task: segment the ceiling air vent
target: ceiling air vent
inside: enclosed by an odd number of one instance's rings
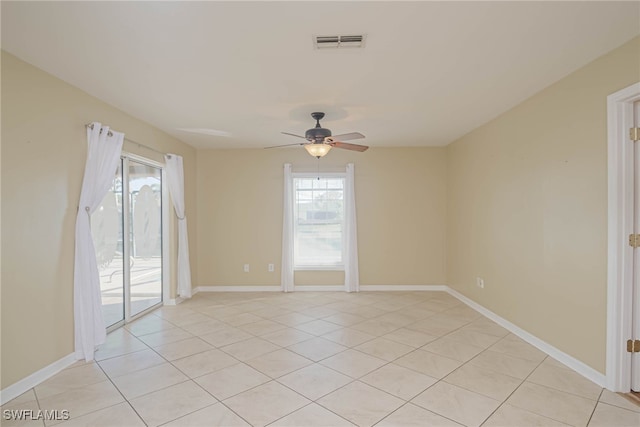
[[[314,45],[316,49],[327,49],[350,48],[360,48],[364,47],[365,35],[337,35],[335,36],[314,36]]]

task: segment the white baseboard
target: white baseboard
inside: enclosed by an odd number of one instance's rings
[[[64,369],[70,366],[77,361],[74,352],[39,370],[23,379],[15,383],[0,391],[0,404],[3,405],[26,392]]]
[[[444,291],[446,292],[448,288],[446,285],[360,285],[360,291]]]
[[[475,302],[452,288],[447,287],[447,292],[459,300],[509,331],[535,347],[549,355],[586,378],[602,387],[606,387],[606,376],[577,359],[565,353],[548,343],[531,334]]]
[[[294,285],[294,291],[308,291],[319,292],[326,291],[337,292],[344,291],[345,289],[344,285]]]
[[[200,286],[194,289],[193,294],[200,292],[281,292],[282,290],[281,286],[273,285],[239,285],[237,286]]]

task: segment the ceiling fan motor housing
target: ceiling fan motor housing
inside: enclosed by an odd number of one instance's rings
[[[310,115],[316,120],[316,125],[314,128],[310,129],[305,132],[305,137],[306,139],[315,143],[323,143],[326,137],[330,137],[332,135],[330,130],[325,128],[321,128],[319,121],[326,115],[322,112],[314,112]]]
[[[318,143],[324,142],[325,138],[332,135],[330,130],[325,128],[318,127],[307,130],[305,133],[305,138],[310,141]]]

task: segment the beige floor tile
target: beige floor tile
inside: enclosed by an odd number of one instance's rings
[[[305,315],[313,317],[317,319],[321,319],[338,313],[338,311],[325,306],[316,306],[303,311]]]
[[[543,352],[541,351],[517,337],[513,335],[510,335],[499,341],[489,348],[489,350],[528,360],[540,363],[548,356]]]
[[[341,328],[341,326],[334,323],[329,322],[322,320],[313,320],[293,327],[307,333],[318,336],[334,331]]]
[[[315,336],[304,332],[294,328],[286,327],[278,331],[261,336],[261,338],[280,346],[285,347],[304,341],[314,338]]]
[[[502,402],[522,383],[522,380],[472,365],[464,365],[459,368],[444,378],[446,382],[486,396]]]
[[[416,350],[394,361],[395,364],[414,370],[435,378],[440,379],[447,375],[462,364],[462,362],[449,358],[441,356],[422,350]]]
[[[229,316],[236,314],[241,314],[240,310],[237,309],[232,306],[226,306],[220,304],[216,305],[212,305],[198,308],[197,311],[208,316],[218,320],[222,317]]]
[[[431,411],[469,427],[473,427],[481,425],[493,412],[500,404],[500,402],[482,395],[467,390],[444,382],[439,382],[416,397],[411,402]]]
[[[231,355],[237,359],[242,361],[246,361],[267,353],[280,349],[281,347],[263,339],[254,337],[254,338],[249,339],[222,347],[221,350]]]
[[[376,423],[401,406],[404,401],[384,392],[358,381],[355,381],[325,396],[316,402],[360,427],[371,426]]]
[[[476,346],[481,347],[486,349],[501,339],[495,336],[467,330],[460,329],[446,335],[446,339],[454,340],[462,343],[469,344]]]
[[[404,328],[401,328],[396,330],[382,336],[384,338],[392,341],[411,346],[415,348],[419,348],[432,341],[437,339],[437,337],[413,330]]]
[[[101,367],[108,376],[112,378],[158,365],[166,362],[166,360],[151,349],[144,350],[129,354],[112,358],[98,362]]]
[[[41,410],[68,410],[71,418],[75,418],[95,411],[115,405],[124,401],[123,397],[108,379],[105,381],[80,388],[75,388],[69,391],[44,398],[39,400]]]
[[[409,403],[406,404],[385,418],[375,426],[378,427],[423,427],[427,426],[442,427],[462,427],[462,425],[425,409]]]
[[[412,319],[412,323],[418,321],[423,320],[436,314],[437,312],[426,309],[417,305],[412,306],[402,310],[402,314]]]
[[[213,349],[213,346],[197,337],[195,337],[168,344],[161,345],[153,348],[154,350],[167,360],[171,361]]]
[[[301,356],[287,349],[281,349],[270,353],[263,354],[256,358],[246,361],[246,363],[255,369],[275,379],[313,363],[312,361]]]
[[[486,318],[480,318],[463,327],[462,329],[471,331],[483,333],[489,335],[493,335],[499,337],[505,337],[510,332],[496,323]]]
[[[455,316],[469,322],[470,322],[483,317],[480,313],[466,305],[459,305],[449,309],[445,311],[445,314]]]
[[[341,326],[346,327],[365,321],[367,318],[353,314],[347,313],[336,313],[336,314],[323,318],[324,321],[326,321],[337,324]]]
[[[270,319],[292,312],[283,308],[278,306],[270,306],[257,310],[253,311],[253,314],[265,319]]]
[[[464,362],[466,362],[482,352],[485,348],[478,346],[450,339],[446,336],[429,343],[422,347],[420,349],[443,356]]]
[[[450,333],[464,325],[464,321],[442,317],[441,315],[436,315],[425,319],[405,326],[405,328],[436,337],[440,337]]]
[[[136,320],[129,324],[124,326],[124,328],[134,335],[139,336],[157,332],[164,330],[171,329],[176,327],[175,325],[160,317],[151,315],[148,315]]]
[[[318,405],[314,403],[312,403],[280,419],[269,425],[269,427],[344,427],[354,426],[354,424]]]
[[[185,381],[189,378],[169,363],[165,363],[156,366],[117,377],[111,379],[123,395],[129,400],[148,393]]]
[[[342,312],[353,314],[370,319],[377,317],[386,313],[386,311],[382,309],[376,307],[368,306],[358,306],[356,305],[352,307],[346,309]]]
[[[250,313],[245,312],[243,313],[235,314],[227,316],[217,316],[217,319],[220,320],[229,325],[235,327],[259,321],[263,319],[255,315]]]
[[[599,400],[604,403],[619,407],[636,412],[640,412],[640,405],[632,402],[627,399],[620,394],[612,392],[608,390],[604,389],[601,395]]]
[[[355,350],[350,349],[330,357],[321,361],[321,364],[351,377],[356,379],[386,364],[387,361],[377,358]]]
[[[316,320],[315,317],[308,316],[301,313],[294,312],[290,312],[282,315],[271,318],[270,320],[292,327]]]
[[[376,338],[375,336],[359,331],[353,329],[347,328],[342,328],[326,334],[321,337],[332,341],[347,347],[353,347]]]
[[[504,404],[495,411],[483,425],[483,427],[509,427],[513,426],[534,427],[562,427],[568,425],[551,419],[507,404]]]
[[[56,425],[62,427],[143,427],[147,426],[134,410],[128,402],[124,402],[113,406],[109,407],[77,417],[73,417],[66,421]]]
[[[182,383],[171,386],[137,398],[129,401],[136,411],[143,419],[148,426],[157,426],[173,420],[213,404],[216,403],[216,399],[192,381],[187,381]]]
[[[215,426],[234,427],[250,427],[250,425],[236,414],[220,403],[216,403],[194,412],[179,418],[162,426],[163,427],[211,427]]]
[[[525,382],[517,389],[507,401],[507,403],[522,409],[571,425],[578,426],[582,426],[586,425],[596,405],[596,401],[546,387],[531,383]]]
[[[388,323],[394,325],[398,328],[403,327],[407,325],[415,322],[416,320],[411,317],[407,316],[402,312],[391,312],[378,317],[377,316],[377,320]]]
[[[231,366],[238,363],[238,360],[221,351],[216,349],[213,349],[173,361],[173,365],[189,377],[194,378]]]
[[[184,329],[185,327],[189,325],[207,321],[211,318],[201,313],[193,312],[191,313],[186,313],[183,315],[175,317],[171,319],[168,319],[170,323],[174,325]]]
[[[313,364],[279,378],[278,381],[290,388],[310,399],[315,400],[353,381],[353,379],[349,377],[319,364]]]
[[[253,336],[246,332],[236,328],[228,327],[223,328],[225,329],[219,329],[211,333],[207,334],[200,335],[200,338],[212,345],[218,348],[252,338]]]
[[[280,323],[265,319],[247,324],[239,326],[238,328],[246,332],[256,336],[261,336],[269,334],[277,331],[286,328],[286,326]]]
[[[252,389],[225,400],[224,404],[247,421],[253,426],[264,426],[287,415],[308,404],[310,401],[297,393],[274,381],[272,381]]]
[[[360,378],[360,381],[382,390],[405,400],[411,399],[438,381],[434,378],[430,377],[407,368],[390,363]]]
[[[240,393],[267,382],[272,379],[243,363],[239,363],[234,365],[194,379],[200,385],[219,400],[223,400]]]
[[[538,365],[537,363],[504,354],[486,350],[467,363],[491,370],[521,379],[526,378]]]
[[[382,338],[378,338],[356,346],[355,350],[363,352],[375,357],[388,361],[392,361],[414,350],[413,347]]]
[[[107,337],[106,342],[98,347],[94,357],[96,361],[104,360],[109,358],[123,355],[146,349],[149,347],[123,328],[120,328],[108,334]]]
[[[400,327],[390,322],[381,321],[376,318],[374,319],[370,319],[360,323],[354,325],[350,328],[378,337],[384,335],[393,331]]]
[[[66,369],[58,373],[34,388],[39,399],[47,397],[74,389],[101,382],[107,380],[107,377],[97,363],[90,363],[74,368]]]
[[[202,322],[195,323],[183,326],[182,329],[196,336],[206,335],[229,327],[223,322],[215,319],[207,318],[207,320]]]
[[[346,350],[348,348],[326,339],[318,337],[289,346],[288,349],[316,362]]]
[[[527,381],[552,388],[558,390],[574,394],[593,400],[597,400],[602,392],[602,388],[575,372],[567,369],[562,369],[547,365],[541,365],[533,371],[533,372],[527,379]]]
[[[600,402],[598,403],[589,423],[589,427],[635,427],[640,426],[640,413],[628,410]]]
[[[179,328],[172,328],[153,333],[140,336],[139,339],[146,344],[151,347],[155,347],[187,339],[193,337],[193,335]]]

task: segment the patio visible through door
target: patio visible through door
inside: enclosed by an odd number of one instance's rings
[[[125,323],[146,311],[162,303],[163,299],[163,240],[162,236],[163,174],[162,165],[142,159],[123,156],[119,167],[115,174],[112,186],[97,210],[92,216],[91,223],[100,275],[103,314],[107,328],[113,328]]]

